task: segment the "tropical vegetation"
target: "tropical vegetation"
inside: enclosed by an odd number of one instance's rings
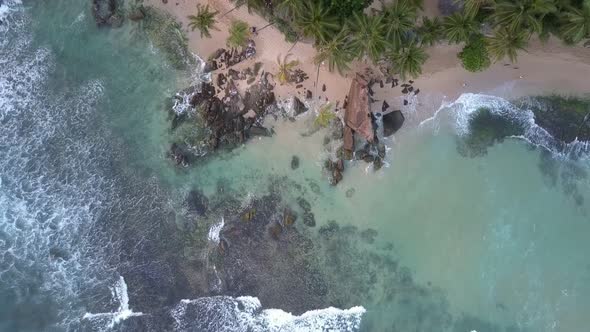
[[[295,60],[289,61],[289,58],[291,54],[287,54],[282,60],[279,55],[277,59],[278,70],[277,77],[281,85],[285,84],[291,81],[291,78],[293,70],[299,63],[299,62]]]
[[[200,4],[197,4],[197,15],[188,15],[189,22],[188,27],[192,29],[193,32],[196,28],[200,31],[201,37],[211,38],[210,30],[219,30],[215,27],[216,21],[215,16],[219,13],[216,11],[212,11],[209,9],[209,5],[204,6]]]
[[[515,62],[519,52],[525,50],[530,38],[534,36],[544,39],[554,36],[569,44],[590,43],[590,0],[461,0],[462,5],[459,10],[444,18],[418,17],[422,7],[422,0],[397,0],[378,2],[370,0],[235,0],[236,5],[245,5],[264,16],[281,31],[291,42],[308,41],[313,42],[317,50],[315,61],[318,65],[326,64],[329,70],[346,73],[354,60],[370,61],[404,78],[415,77],[421,73],[421,68],[427,58],[426,49],[442,41],[460,44],[464,47],[458,55],[466,70],[477,71],[487,68],[491,63],[505,59]],[[250,30],[246,29],[232,29],[227,44],[240,45],[248,38],[242,38]],[[373,2],[377,4],[370,10],[364,10]]]
[[[246,46],[251,36],[250,28],[248,24],[242,21],[236,20],[238,21],[233,21],[230,27],[229,31],[229,35],[226,42],[228,47],[237,48]]]

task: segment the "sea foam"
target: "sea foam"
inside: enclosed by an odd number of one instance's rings
[[[330,308],[309,311],[297,316],[279,309],[263,309],[258,298],[246,296],[239,297],[218,296],[200,298],[192,300],[183,300],[171,310],[171,314],[175,321],[175,329],[181,331],[193,330],[198,331],[216,331],[220,332],[249,331],[255,332],[270,331],[302,331],[355,331],[359,330],[362,317],[366,310],[360,306],[347,309]]]

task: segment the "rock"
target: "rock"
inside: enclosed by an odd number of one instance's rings
[[[207,61],[204,67],[203,71],[206,73],[208,73],[218,69],[218,65],[217,61],[213,60],[209,60],[211,61]]]
[[[305,105],[299,98],[295,97],[293,97],[293,101],[292,108],[293,106],[294,115],[297,116],[308,111],[308,109]]]
[[[212,60],[216,60],[218,59],[227,52],[224,48],[218,48],[209,58]]]
[[[286,227],[293,226],[297,218],[297,214],[295,212],[288,208],[285,208],[284,213],[283,211],[283,216],[282,225]]]
[[[97,25],[100,27],[105,26],[112,26],[117,27],[122,24],[122,18],[116,14],[117,6],[116,0],[93,0],[92,5],[92,13]]]
[[[256,214],[256,210],[255,208],[251,208],[244,213],[241,218],[243,222],[248,222],[252,221],[252,220]]]
[[[263,65],[262,62],[256,62],[254,65],[254,67],[253,72],[256,77],[259,74],[260,70],[261,69]]]
[[[272,136],[272,132],[266,128],[265,128],[261,126],[253,126],[249,129],[248,134],[249,132],[250,136],[257,136],[268,137]]]
[[[315,227],[316,225],[315,217],[314,216],[312,212],[306,211],[303,215],[303,224],[310,227]]]
[[[385,158],[386,152],[386,148],[384,144],[380,143],[378,143],[377,147],[377,151],[378,155],[381,159]]]
[[[323,84],[322,88],[322,92],[326,92],[326,88],[327,89],[325,84]]]
[[[236,70],[230,68],[228,71],[228,76],[232,78],[231,79],[236,81],[239,80],[240,80],[240,73]]]
[[[373,167],[374,171],[377,171],[381,169],[383,165],[383,162],[381,158],[379,157],[375,157],[373,164]]]
[[[191,190],[188,195],[187,199],[187,203],[189,211],[197,213],[199,215],[203,215],[207,212],[208,206],[208,200],[206,196],[202,192],[198,190]]]
[[[217,76],[216,82],[218,87],[221,88],[227,83],[227,79],[225,75],[223,73],[219,73]]]
[[[389,137],[400,129],[404,123],[405,119],[401,111],[396,110],[387,114],[383,115],[383,134],[385,137]]]
[[[390,105],[384,100],[382,105],[381,112],[384,113],[389,109]]]
[[[373,155],[366,153],[363,157],[363,161],[365,161],[367,163],[371,163],[375,161],[375,157]]]
[[[335,168],[341,172],[345,171],[344,170],[344,163],[342,159],[340,159],[336,162],[335,163]]]
[[[347,190],[345,194],[345,195],[347,198],[351,198],[354,194],[355,193],[355,189],[353,188],[351,188]]]
[[[300,167],[299,166],[300,162],[299,157],[295,156],[293,156],[291,162],[291,169],[293,170],[295,170]]]
[[[312,94],[311,90],[307,90],[306,93],[306,98],[307,100],[311,100],[313,98],[313,94]]]
[[[403,102],[403,104],[404,106],[408,105],[408,100],[404,99]]]
[[[330,184],[334,186],[336,186],[343,178],[342,172],[336,168],[332,171],[332,176],[330,180]]]
[[[168,154],[169,157],[174,161],[177,166],[186,167],[189,165],[189,154],[179,145],[175,143],[173,143]]]
[[[307,212],[311,211],[311,205],[307,200],[302,197],[298,197],[297,200],[298,205],[305,211]]]

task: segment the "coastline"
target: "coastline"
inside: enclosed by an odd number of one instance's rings
[[[461,45],[451,45],[440,43],[428,49],[429,58],[424,65],[422,75],[414,80],[413,86],[420,89],[424,95],[451,102],[464,93],[484,93],[506,98],[518,98],[526,95],[563,94],[584,95],[590,92],[585,86],[587,79],[590,75],[590,48],[565,46],[555,37],[544,43],[532,39],[527,52],[519,52],[518,62],[513,64],[506,60],[495,63],[484,71],[475,73],[465,70],[457,57]],[[276,85],[274,92],[278,99],[285,100],[293,96],[303,97],[306,90],[314,91],[313,100],[325,100],[342,105],[351,83],[354,73],[373,69],[370,65],[357,61],[353,63],[350,70],[342,76],[337,72],[330,72],[325,64],[320,66],[318,84],[314,87],[317,67],[313,60],[316,51],[311,43],[299,42],[295,45],[285,41],[283,34],[273,26],[268,26],[254,37],[257,53],[253,58],[244,61],[232,67],[238,70],[251,66],[256,62],[262,62],[265,72],[275,73],[277,69],[276,58],[285,56],[290,49],[291,59],[299,61],[299,68],[308,74],[310,78],[295,87],[295,84]],[[225,46],[229,26],[233,20],[241,20],[260,29],[269,23],[255,12],[249,13],[245,5],[228,13],[234,6],[230,0],[180,0],[164,3],[160,0],[146,0],[145,4],[168,12],[181,24],[188,38],[189,50],[206,59],[218,49]],[[198,30],[192,31],[187,28],[188,22],[187,16],[195,13],[197,4],[208,5],[219,13],[217,17],[216,29],[211,30],[211,38],[202,38]],[[402,98],[401,88],[390,88],[386,86],[382,90],[377,86],[374,90],[375,94],[372,108],[380,108],[382,99],[395,107],[395,101]],[[438,15],[437,1],[426,1],[423,13],[431,16]],[[322,91],[323,84],[327,90]]]

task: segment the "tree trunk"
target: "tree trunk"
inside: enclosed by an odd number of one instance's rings
[[[222,18],[233,11],[237,9],[238,9],[239,6],[236,6],[234,7],[220,16],[220,18]]]

